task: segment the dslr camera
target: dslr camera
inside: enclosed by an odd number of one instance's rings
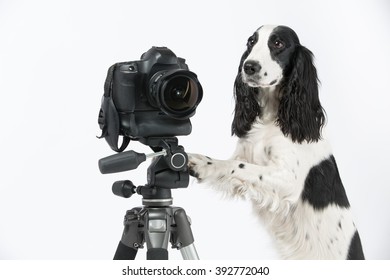
[[[184,259],[199,259],[195,248],[189,220],[183,208],[170,206],[173,204],[171,189],[186,188],[189,182],[188,157],[183,147],[178,144],[177,136],[191,134],[192,127],[189,118],[194,115],[196,109],[202,98],[203,92],[196,75],[188,69],[184,59],[177,57],[172,51],[165,47],[153,47],[142,55],[140,61],[135,61],[116,63],[109,68],[104,88],[104,93],[98,118],[98,122],[102,132],[101,138],[105,138],[112,149],[118,153],[99,160],[99,169],[102,174],[122,172],[135,169],[148,158],[153,158],[147,172],[147,184],[136,187],[130,180],[115,181],[111,188],[114,194],[129,199],[134,193],[142,196],[143,207],[136,207],[126,212],[125,227],[113,259],[135,259],[138,250],[146,242],[148,250],[147,259],[168,259],[167,245],[169,240],[174,248],[180,249]],[[123,152],[131,140],[136,140],[143,144],[147,145],[155,152],[147,155],[130,150]],[[118,140],[120,135],[124,137],[122,143],[118,148]]]
[[[191,134],[192,127],[189,118],[195,114],[196,109],[202,98],[203,91],[196,74],[190,71],[184,59],[178,57],[169,49],[165,47],[153,47],[142,55],[139,61],[122,62],[114,64],[109,68],[104,88],[104,95],[99,113],[98,122],[102,132],[100,139],[104,137],[112,149],[117,152],[122,152],[127,146],[130,140],[137,140],[144,141],[149,138],[164,138]],[[119,135],[123,136],[123,143],[118,147]]]

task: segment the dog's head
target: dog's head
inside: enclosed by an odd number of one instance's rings
[[[278,85],[282,82],[285,70],[290,64],[294,53],[298,46],[300,46],[298,37],[292,29],[284,26],[262,26],[248,39],[246,55],[243,58],[241,70],[243,82],[252,87],[260,87],[264,88]]]
[[[235,91],[236,103],[235,114],[232,126],[232,133],[243,138],[251,128],[256,117],[261,117],[263,109],[259,102],[263,91],[273,92],[279,104],[275,121],[281,129],[285,136],[291,137],[292,141],[300,143],[304,141],[310,142],[319,140],[321,136],[321,129],[325,121],[325,116],[318,97],[318,81],[316,69],[313,63],[313,55],[308,49],[301,45],[298,36],[291,28],[284,26],[272,26],[268,25],[260,27],[248,40],[247,47],[241,59],[235,83]]]

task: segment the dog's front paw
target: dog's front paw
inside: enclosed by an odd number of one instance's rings
[[[200,181],[207,179],[208,179],[213,172],[214,167],[212,166],[214,161],[214,160],[209,157],[203,155],[197,154],[188,154],[188,158],[189,158],[188,162],[189,172],[190,175],[196,178]]]

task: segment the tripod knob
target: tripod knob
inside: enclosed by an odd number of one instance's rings
[[[178,153],[173,154],[170,159],[170,164],[174,170],[181,170],[187,163],[187,158],[184,153],[182,153],[178,152]]]
[[[121,197],[128,198],[132,196],[135,192],[136,188],[132,182],[128,180],[124,180],[126,181],[117,181],[113,183],[112,188],[112,192],[116,195]]]
[[[166,159],[166,161],[170,168],[175,171],[183,171],[185,168],[188,162],[188,157],[186,153],[185,154],[184,149],[182,146],[178,146],[175,150],[172,149],[170,153],[168,155]]]

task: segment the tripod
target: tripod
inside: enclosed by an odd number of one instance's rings
[[[194,260],[199,259],[194,244],[194,240],[188,218],[183,208],[177,207],[171,207],[172,199],[143,199],[143,203],[144,207],[136,207],[127,211],[124,220],[124,230],[121,240],[118,245],[114,258],[116,260],[135,259],[138,249],[143,247],[145,240],[147,245],[147,260],[164,260],[168,259],[168,241],[172,243],[172,248],[180,249],[183,259],[190,260]]]
[[[142,201],[143,207],[136,207],[127,211],[124,220],[124,230],[113,260],[135,260],[139,248],[143,248],[145,241],[147,246],[147,260],[168,260],[168,242],[172,243],[172,248],[179,249],[184,260],[195,260],[199,259],[195,246],[189,220],[183,208],[171,206],[172,202],[171,189],[188,187],[189,177],[187,166],[187,156],[182,147],[177,145],[177,139],[174,137],[165,139],[144,139],[142,143],[146,143],[156,152],[150,155],[140,154],[133,151],[129,151],[104,158],[99,161],[100,171],[104,174],[134,169],[149,157],[155,157],[148,169],[148,185],[135,187],[131,181],[118,181],[113,184],[112,189],[114,194],[127,198],[136,193],[143,197]]]

